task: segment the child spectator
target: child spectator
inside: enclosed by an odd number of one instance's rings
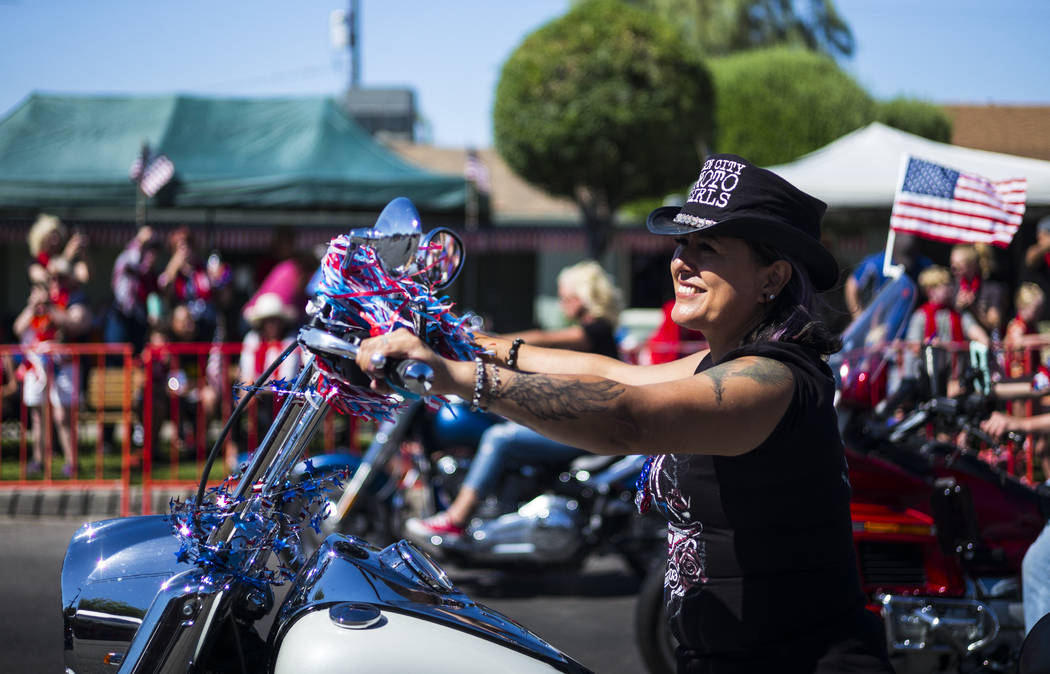
[[[1023,376],[1025,372],[1025,344],[1027,336],[1037,334],[1037,320],[1042,314],[1045,301],[1045,294],[1038,284],[1031,282],[1025,282],[1020,285],[1015,296],[1016,315],[1006,326],[1004,341],[1006,346],[1005,361],[1007,375],[1012,378]]]
[[[87,333],[91,326],[91,315],[85,295],[80,289],[68,260],[61,258],[49,260],[48,283],[33,285],[26,307],[15,319],[14,328],[25,348],[25,359],[21,370],[23,381],[23,402],[30,411],[33,440],[32,459],[27,472],[39,473],[43,466],[44,435],[45,431],[44,392],[48,390],[48,399],[64,461],[63,474],[68,477],[74,474],[71,412],[75,382],[72,357],[52,348],[64,342],[75,341]]]
[[[952,304],[953,287],[951,274],[946,268],[939,266],[931,266],[919,274],[919,285],[928,300],[911,315],[906,333],[907,341],[925,344],[930,343],[944,344],[969,340],[977,341],[987,345],[990,341],[988,334],[969,312],[960,312]]]

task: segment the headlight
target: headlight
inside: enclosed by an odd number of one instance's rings
[[[988,606],[975,600],[893,596],[885,594],[882,598],[882,612],[887,632],[888,647],[892,651],[902,651],[922,649],[969,653],[975,652],[995,638],[999,630],[998,620]]]

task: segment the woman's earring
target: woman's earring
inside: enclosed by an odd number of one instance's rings
[[[772,301],[775,299],[775,294],[772,294],[772,292],[769,296],[769,300]]]

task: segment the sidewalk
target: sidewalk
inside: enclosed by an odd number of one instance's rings
[[[22,489],[0,488],[0,516],[24,518],[53,517],[84,518],[96,520],[119,517],[121,492],[115,488],[49,488],[41,486],[40,488]],[[173,494],[155,487],[153,491],[151,513],[168,513],[170,498],[175,495],[185,498],[188,494]],[[142,487],[132,487],[130,495],[130,515],[142,513]]]

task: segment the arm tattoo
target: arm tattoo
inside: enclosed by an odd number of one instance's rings
[[[782,363],[768,359],[762,358],[756,360],[743,362],[734,361],[712,368],[701,373],[709,378],[712,382],[716,403],[722,404],[726,380],[736,377],[744,377],[763,385],[774,386],[789,384],[792,380],[791,371]]]
[[[605,404],[623,394],[624,386],[618,382],[606,380],[584,382],[573,380],[557,379],[544,375],[519,373],[509,381],[500,396],[514,402],[540,420],[558,420],[577,419],[583,414],[599,411],[606,408]]]

